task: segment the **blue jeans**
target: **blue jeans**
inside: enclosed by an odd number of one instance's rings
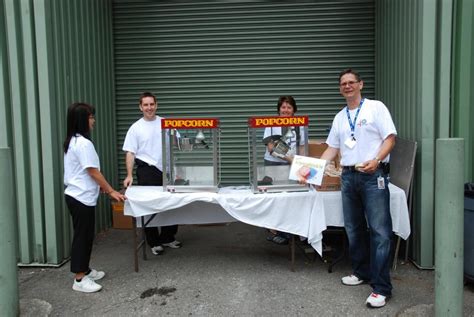
[[[380,168],[373,174],[364,173],[344,169],[341,178],[341,187],[344,221],[349,243],[349,250],[352,262],[353,274],[361,279],[369,281],[375,293],[387,296],[391,295],[392,287],[390,277],[390,263],[392,232],[392,224],[390,212],[390,196],[387,176]],[[385,189],[379,189],[376,181],[379,176],[384,177]]]

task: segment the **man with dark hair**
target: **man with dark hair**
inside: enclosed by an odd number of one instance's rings
[[[156,115],[157,105],[155,96],[148,92],[146,92],[141,95],[139,102],[139,109],[143,113],[143,117],[137,121],[129,128],[124,141],[123,149],[126,153],[125,158],[127,174],[123,184],[126,188],[133,184],[133,170],[135,163],[137,166],[136,170],[137,182],[138,185],[156,186],[162,186],[162,152],[161,117]],[[171,226],[162,226],[160,234],[157,227],[145,227],[145,233],[147,242],[151,248],[153,255],[160,255],[164,250],[163,246],[174,248],[181,248],[181,243],[174,239],[178,229],[177,225]]]
[[[370,307],[383,307],[386,303],[386,299],[391,296],[392,288],[390,277],[390,262],[392,231],[392,225],[390,211],[390,195],[388,187],[389,155],[395,144],[396,130],[390,114],[386,106],[380,101],[362,98],[361,91],[364,83],[358,73],[351,69],[342,71],[339,77],[339,89],[347,104],[335,117],[327,140],[328,148],[320,158],[331,161],[340,152],[343,169],[341,177],[341,190],[345,228],[347,233],[353,273],[341,279],[344,285],[355,286],[369,281],[373,290],[365,303]]]

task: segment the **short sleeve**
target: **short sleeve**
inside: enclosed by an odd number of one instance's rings
[[[386,139],[389,135],[393,134],[396,135],[397,133],[395,126],[390,113],[387,107],[381,102],[380,102],[377,108],[378,116],[381,120],[378,120],[378,127],[377,127],[383,139]]]
[[[135,134],[135,125],[132,125],[127,132],[124,142],[122,150],[126,152],[128,152],[137,153],[138,147],[138,139]]]
[[[93,144],[92,142],[84,138],[84,142],[80,142],[77,146],[76,149],[77,159],[80,165],[83,169],[90,168],[100,168],[99,160]]]
[[[340,148],[340,143],[339,132],[337,123],[337,119],[338,115],[336,115],[334,119],[328,136],[326,142],[328,145],[329,146],[333,148]]]

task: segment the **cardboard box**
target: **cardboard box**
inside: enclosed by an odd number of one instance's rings
[[[309,140],[308,143],[308,156],[318,158],[320,158],[323,153],[327,148],[328,146],[325,142],[325,140],[319,139],[315,139],[313,140]]]
[[[318,189],[316,190],[321,191],[340,191],[341,187],[341,183],[340,178],[339,176],[332,176],[324,175],[321,187]]]
[[[308,156],[318,158],[320,158],[326,149],[327,149],[328,145],[326,144],[324,139],[314,139],[308,141]],[[335,163],[335,167],[338,168],[340,167],[340,154],[338,154],[335,159],[334,161]]]
[[[133,227],[132,217],[130,216],[126,216],[123,214],[124,208],[124,203],[122,202],[113,202],[112,204],[113,224],[113,228],[118,229],[132,229]]]

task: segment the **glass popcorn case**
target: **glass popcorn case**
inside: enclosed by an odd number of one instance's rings
[[[162,119],[163,173],[163,190],[170,192],[201,192],[205,191],[214,192],[218,191],[220,180],[220,147],[219,149],[220,135],[219,120],[215,118],[171,118],[169,119]]]
[[[292,158],[295,155],[308,156],[308,126],[309,120],[308,116],[297,116],[285,117],[278,116],[274,117],[249,117],[248,124],[249,172],[250,183],[254,193],[295,191],[306,191],[309,189],[308,185],[300,185],[298,181],[290,180],[289,176]]]

